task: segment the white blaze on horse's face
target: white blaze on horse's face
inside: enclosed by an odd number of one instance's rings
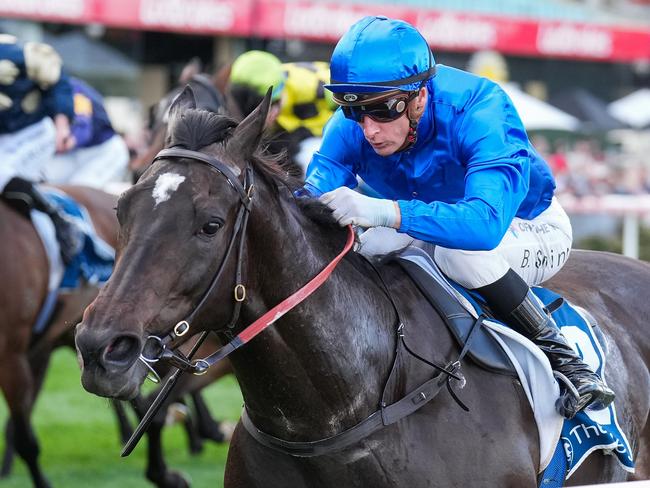
[[[186,178],[184,176],[174,173],[164,173],[157,178],[152,194],[155,201],[154,209],[161,203],[168,200],[173,192],[177,190],[179,186]]]

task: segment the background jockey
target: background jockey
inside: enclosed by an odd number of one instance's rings
[[[269,87],[273,87],[272,104],[267,121],[268,149],[273,155],[285,150],[289,159],[305,171],[312,153],[318,146],[324,125],[333,113],[334,107],[331,94],[327,94],[323,87],[329,80],[329,64],[322,62],[281,63],[279,59],[271,53],[253,50],[242,54],[233,63],[230,75],[230,95],[234,100],[240,111],[240,116],[244,117],[259,105]]]
[[[324,126],[331,117],[336,107],[332,97],[332,93],[324,88],[325,84],[329,83],[329,63],[320,61],[310,62],[283,63],[282,67],[286,78],[282,104],[280,113],[277,119],[277,123],[291,141],[290,145],[293,150],[292,159],[305,171],[313,153],[320,145]]]
[[[126,144],[120,135],[115,132],[104,107],[102,96],[84,81],[71,77],[70,82],[73,88],[74,106],[74,118],[71,130],[71,150],[65,153],[56,155],[44,169],[45,180],[54,183],[64,183],[103,188],[109,183],[123,180],[127,169],[129,154]]]
[[[364,227],[389,227],[397,230],[396,236],[419,239],[435,244],[434,261],[449,277],[469,289],[478,290],[498,317],[535,342],[547,355],[554,370],[564,375],[577,391],[566,388],[557,406],[560,413],[569,418],[589,404],[598,409],[612,402],[614,394],[576,354],[528,287],[549,279],[563,266],[573,242],[570,221],[554,196],[555,183],[546,162],[536,153],[508,96],[494,82],[444,65],[436,65],[426,40],[410,23],[379,16],[362,18],[339,40],[331,59],[331,84],[327,86],[341,107],[326,126],[321,149],[312,156],[304,188],[328,205],[341,225],[354,224]],[[372,198],[353,191],[359,174],[382,198]],[[371,245],[372,229],[361,237],[362,245]]]
[[[240,113],[232,115],[243,118],[252,112],[262,100],[269,87],[273,87],[271,106],[266,122],[267,128],[273,128],[281,109],[282,99],[285,81],[285,77],[280,60],[272,54],[264,51],[252,50],[244,53],[237,57],[231,66],[229,80],[229,95],[233,98]]]
[[[42,178],[44,168],[50,161],[55,152],[64,152],[70,149],[73,143],[70,130],[70,122],[73,116],[72,88],[67,77],[62,71],[62,59],[51,46],[39,42],[18,43],[14,36],[0,35],[0,196],[10,205],[28,218],[32,208],[45,212],[50,216],[54,224],[64,260],[69,261],[81,245],[81,232],[54,206],[48,202],[32,183]]]

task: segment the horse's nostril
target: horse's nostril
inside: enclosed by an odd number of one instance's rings
[[[123,335],[114,339],[105,349],[103,357],[105,363],[124,365],[131,364],[139,354],[140,350],[140,343],[135,337],[128,335]]]

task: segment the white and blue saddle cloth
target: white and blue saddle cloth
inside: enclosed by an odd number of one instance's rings
[[[53,312],[57,297],[61,291],[68,291],[78,288],[83,283],[99,286],[106,282],[110,276],[114,265],[115,255],[113,248],[100,238],[97,234],[90,217],[86,209],[63,192],[49,187],[40,189],[48,200],[63,210],[76,224],[82,231],[84,235],[84,241],[79,252],[68,265],[64,267],[60,254],[59,244],[56,239],[54,227],[49,217],[43,213],[33,210],[31,214],[32,220],[45,248],[49,263],[48,295],[33,327],[34,334],[42,333],[46,327]]]
[[[553,376],[549,361],[539,348],[520,334],[496,320],[486,320],[484,324],[509,357],[532,406],[538,429],[540,441],[540,472],[544,471],[539,487],[554,488],[563,486],[564,480],[571,476],[593,451],[602,450],[614,456],[626,471],[634,472],[634,462],[629,443],[617,420],[615,402],[606,408],[598,411],[589,409],[580,412],[572,419],[563,419],[555,409],[555,402],[560,392],[559,385]],[[595,324],[591,322],[587,313],[565,300],[551,315],[571,345],[582,358],[600,377],[604,378],[606,362],[605,346],[600,343],[594,331]],[[453,283],[444,276],[427,253],[418,248],[409,247],[400,252],[400,258],[410,260],[424,269],[473,315],[477,318],[481,311],[481,306],[475,296],[459,285]],[[558,299],[559,295],[545,288],[533,287],[534,294],[547,306]]]

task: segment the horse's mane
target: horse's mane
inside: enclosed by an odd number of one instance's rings
[[[331,209],[314,198],[297,198],[293,197],[295,191],[303,187],[303,181],[294,174],[294,166],[289,163],[284,152],[273,156],[266,151],[267,145],[264,138],[250,158],[250,162],[257,173],[279,193],[284,189],[289,192],[304,215],[316,223],[341,233],[343,231],[333,217]],[[198,151],[207,146],[217,143],[225,144],[232,136],[238,123],[235,119],[224,115],[197,109],[188,109],[183,112],[170,124],[167,139],[167,147],[179,146],[191,150]]]

